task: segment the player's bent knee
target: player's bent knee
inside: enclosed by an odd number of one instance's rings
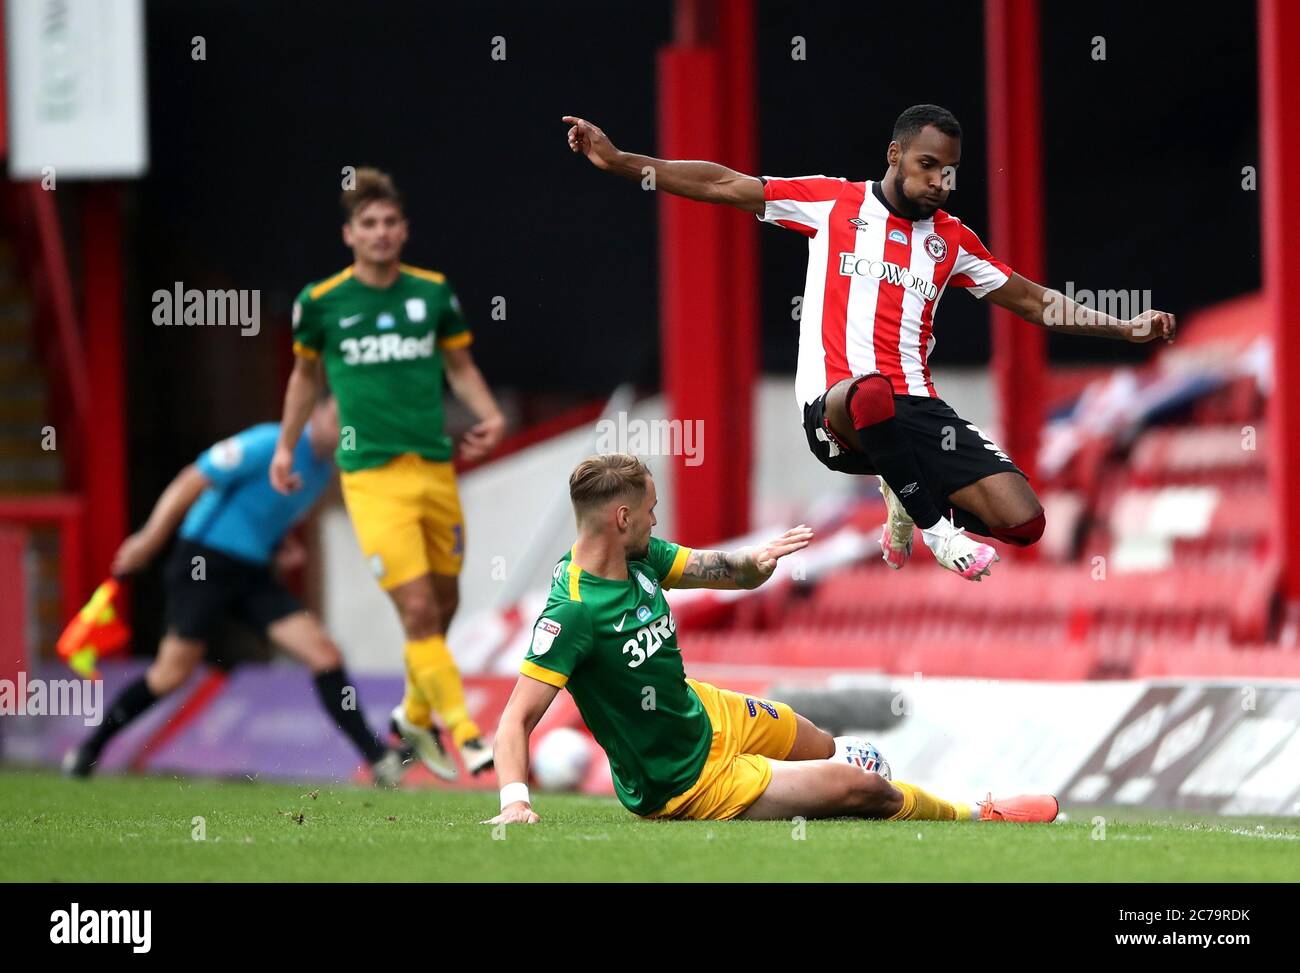
[[[990,528],[992,534],[995,538],[1017,546],[1028,546],[1038,541],[1043,535],[1045,528],[1045,514],[1041,509],[1036,516],[1018,525],[1000,528]]]
[[[846,393],[846,404],[853,427],[860,430],[893,418],[895,414],[894,395],[892,384],[888,378],[879,372],[872,372],[857,377],[852,380]]]
[[[871,816],[881,816],[887,811],[893,797],[894,789],[886,779],[875,773],[865,773],[853,768],[857,779],[853,783],[851,800],[856,814]]]
[[[310,666],[315,673],[326,672],[341,668],[343,663],[341,652],[338,647],[331,639],[325,638],[314,645],[310,660]]]
[[[884,782],[878,775],[864,773],[860,768],[847,764],[829,764],[828,769],[833,776],[828,782],[831,808],[835,814],[858,816],[867,816],[873,813],[873,809],[882,798],[877,782]]]
[[[842,449],[854,439],[854,432],[851,419],[846,402],[847,391],[852,383],[852,379],[845,379],[832,386],[825,394],[824,420],[829,432],[835,436]]]
[[[150,691],[159,696],[171,693],[186,681],[192,672],[194,667],[173,661],[166,662],[154,662],[147,671],[146,680]]]

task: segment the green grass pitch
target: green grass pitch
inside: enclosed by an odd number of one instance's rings
[[[479,821],[495,812],[495,792],[380,791],[351,786],[294,786],[153,776],[67,781],[50,772],[0,771],[0,880],[9,881],[744,881],[1293,881],[1300,872],[1300,820],[1208,817],[1069,808],[1070,822],[1045,825],[895,823],[848,820],[791,822],[647,822],[633,817],[612,799],[538,795],[542,825],[509,827],[502,840]],[[205,840],[195,840],[196,817],[203,818]],[[1092,818],[1105,815],[1104,838]]]

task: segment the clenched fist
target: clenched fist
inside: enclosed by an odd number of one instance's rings
[[[1135,343],[1144,343],[1160,338],[1171,343],[1174,339],[1177,325],[1175,315],[1165,311],[1149,310],[1128,321],[1128,341]]]

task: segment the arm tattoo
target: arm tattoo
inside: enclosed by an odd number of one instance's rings
[[[689,555],[685,569],[684,574],[702,581],[715,581],[733,577],[734,570],[728,559],[727,552],[711,550],[695,550]]]
[[[730,581],[738,588],[752,587],[760,580],[752,556],[747,552],[728,552],[713,550],[694,550],[688,557],[683,575],[711,586],[710,582]]]

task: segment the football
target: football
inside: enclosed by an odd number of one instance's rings
[[[830,759],[837,761],[846,762],[858,767],[867,773],[876,773],[888,780],[891,779],[891,768],[876,747],[868,741],[859,737],[844,736],[835,738],[836,753]]]
[[[537,745],[532,758],[532,771],[541,788],[548,791],[572,791],[581,783],[591,763],[593,745],[587,735],[572,727],[559,727],[547,733]]]

